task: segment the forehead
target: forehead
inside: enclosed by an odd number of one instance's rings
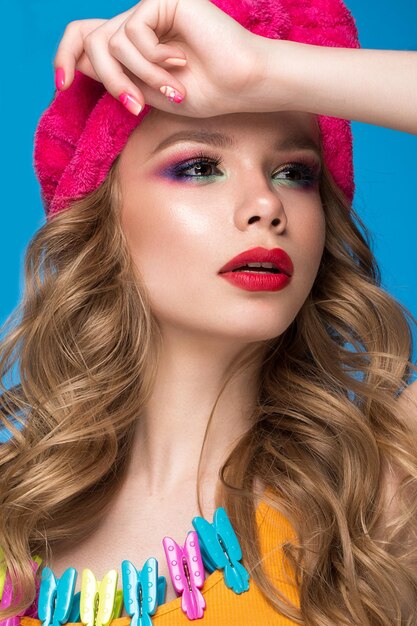
[[[145,151],[150,157],[166,147],[180,141],[197,141],[210,144],[218,148],[231,149],[237,149],[247,143],[260,142],[263,146],[278,142],[283,149],[300,148],[315,148],[320,152],[320,132],[316,115],[302,112],[235,113],[207,118],[194,118],[170,114],[153,108],[143,119],[130,136],[125,150],[130,151],[128,146]]]

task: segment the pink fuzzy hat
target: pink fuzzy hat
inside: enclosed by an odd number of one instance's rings
[[[34,168],[40,182],[42,200],[47,217],[67,207],[72,200],[79,199],[99,187],[107,175],[114,160],[123,149],[131,133],[153,107],[146,104],[137,118],[108,92],[103,84],[76,70],[73,83],[63,92],[56,91],[51,103],[42,115],[35,133],[34,154]],[[314,45],[353,48],[359,48],[358,33],[353,17],[341,0],[212,0],[214,4],[253,33],[272,39],[285,39]],[[328,116],[317,116],[322,138],[324,160],[334,179],[349,201],[353,200],[354,190],[352,137],[350,121]]]

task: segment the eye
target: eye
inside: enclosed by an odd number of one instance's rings
[[[285,183],[286,184],[307,187],[313,186],[320,178],[320,174],[317,170],[317,167],[312,167],[305,163],[292,163],[285,166],[276,173],[279,174],[290,174],[289,178],[286,177],[277,179]]]
[[[170,176],[176,179],[184,179],[195,180],[208,179],[221,174],[221,172],[215,172],[216,168],[223,163],[221,157],[215,156],[214,158],[202,153],[192,159],[175,165],[170,172]],[[286,186],[311,187],[320,179],[320,172],[315,161],[311,165],[305,162],[287,164],[275,173],[281,177],[273,179],[278,181]],[[189,173],[193,170],[195,174]]]
[[[184,163],[176,165],[173,169],[173,174],[174,178],[187,178],[191,179],[202,178],[209,178],[214,175],[212,170],[216,168],[223,162],[220,157],[214,159],[203,154],[199,154],[194,158]],[[188,174],[185,172],[195,169],[196,175]]]

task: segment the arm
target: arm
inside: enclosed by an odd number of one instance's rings
[[[202,118],[235,112],[302,111],[384,126],[417,135],[417,52],[338,48],[271,39],[252,33],[208,0],[182,0],[142,1],[131,9],[109,20],[77,20],[69,24],[58,47],[54,65],[64,70],[65,78],[59,89],[67,89],[73,80],[74,70],[78,69],[103,83],[107,90],[118,100],[121,93],[129,93],[142,107],[145,103],[169,113]],[[170,101],[159,91],[166,84],[186,98],[178,106]],[[165,59],[174,57],[182,60],[182,65],[172,67]]]
[[[258,103],[257,111],[273,111],[275,102],[282,102],[283,80],[287,88],[287,110],[303,111],[383,126],[417,135],[417,52],[386,50],[335,48],[258,37],[260,68],[254,95]]]

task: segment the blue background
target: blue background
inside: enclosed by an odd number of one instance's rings
[[[34,174],[32,162],[33,138],[38,119],[51,100],[54,92],[53,59],[66,24],[71,20],[96,17],[109,18],[133,6],[131,2],[108,0],[73,0],[69,3],[58,3],[54,0],[32,0],[23,2],[2,3],[3,24],[8,24],[2,31],[3,52],[1,100],[2,148],[1,152],[2,212],[2,245],[0,249],[2,296],[0,300],[0,324],[4,321],[19,300],[23,282],[23,255],[29,239],[44,222],[38,182]],[[357,188],[354,206],[373,233],[373,248],[382,270],[383,286],[417,316],[417,259],[416,230],[417,136],[376,126],[353,122],[355,164]],[[417,50],[417,4],[412,0],[398,0],[394,5],[387,0],[347,0],[347,5],[356,19],[362,47],[384,49]]]

